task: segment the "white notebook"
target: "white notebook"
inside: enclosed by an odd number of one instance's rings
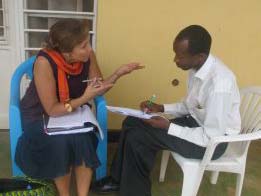
[[[62,116],[56,117],[50,117],[47,125],[45,128],[47,134],[50,135],[68,134],[79,133],[87,132],[92,131],[94,130],[93,126],[87,126],[86,128],[86,123],[92,124],[98,127],[101,137],[103,139],[103,135],[99,125],[94,115],[89,106],[85,105],[84,105],[80,107],[79,107],[72,112]]]

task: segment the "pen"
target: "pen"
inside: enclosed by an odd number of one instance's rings
[[[91,79],[82,80],[82,82],[92,82],[94,79],[95,78]],[[101,78],[97,78],[98,81],[101,81],[103,79]]]
[[[147,106],[151,107],[150,106],[152,105],[153,101],[155,101],[156,97],[156,96],[157,95],[153,94],[148,101]]]
[[[155,101],[156,97],[156,96],[154,93],[147,102],[147,106],[148,108],[145,108],[143,112],[143,114],[146,114],[149,108],[150,107],[152,106],[153,101]]]

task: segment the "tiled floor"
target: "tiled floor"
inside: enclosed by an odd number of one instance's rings
[[[152,196],[176,196],[180,195],[181,191],[182,183],[182,171],[176,164],[172,159],[170,162],[167,171],[165,182],[161,183],[158,182],[159,171],[160,161],[160,154],[159,152],[157,159],[151,178],[152,178]],[[246,172],[242,194],[242,196],[261,196],[261,155],[261,141],[256,141],[251,144],[248,157]],[[211,185],[209,181],[209,173],[207,172],[204,177],[199,190],[198,196],[235,196],[236,177],[234,174],[228,173],[222,173],[220,176],[216,185]],[[10,156],[9,137],[8,131],[0,131],[0,178],[11,177]],[[115,150],[116,146],[115,144],[109,144],[109,164],[111,161],[111,157]],[[99,196],[96,194],[91,192],[90,196]],[[115,196],[118,194],[108,194],[108,196]]]

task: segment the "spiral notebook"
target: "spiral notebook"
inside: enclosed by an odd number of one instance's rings
[[[65,115],[57,117],[49,117],[49,119],[47,125],[46,124],[44,120],[44,127],[46,134],[51,135],[69,134],[82,133],[92,131],[94,131],[97,127],[101,135],[102,138],[103,136],[100,127],[94,115],[89,106],[85,105],[79,107],[74,111]]]

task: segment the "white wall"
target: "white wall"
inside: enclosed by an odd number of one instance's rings
[[[17,5],[15,3],[16,0],[10,0],[6,1],[7,5],[8,27],[8,41],[7,45],[0,45],[0,93],[0,129],[6,129],[9,127],[8,124],[8,119],[9,111],[8,113],[9,102],[10,84],[11,76],[14,70],[18,63],[20,58],[18,48],[19,50],[19,42],[16,41],[19,40],[17,33],[18,31],[16,19],[17,13],[15,10],[16,8],[17,10]],[[16,7],[15,9],[12,8]]]
[[[1,60],[0,73],[1,94],[0,99],[0,129],[7,128],[8,116],[8,112],[9,86],[10,76],[12,71],[12,67],[10,65],[12,64],[11,60],[12,58],[12,54],[9,47],[9,49],[4,49],[0,47],[0,58]]]

